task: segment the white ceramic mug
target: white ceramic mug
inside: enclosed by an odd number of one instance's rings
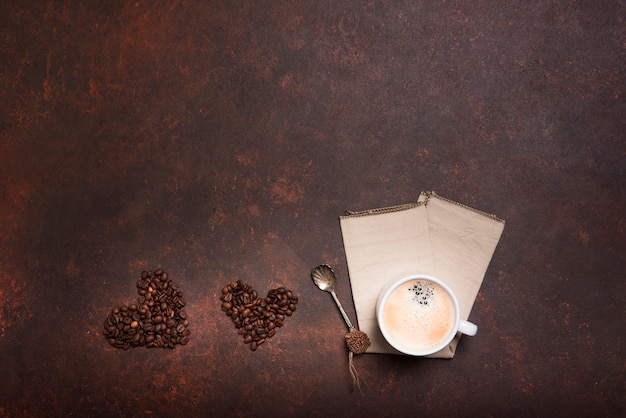
[[[376,307],[376,314],[379,327],[386,341],[395,349],[405,354],[415,356],[425,356],[436,353],[446,347],[453,339],[458,332],[470,336],[476,335],[478,329],[476,325],[470,322],[460,319],[460,310],[458,300],[449,286],[439,279],[430,275],[415,274],[406,276],[385,286],[379,295]]]

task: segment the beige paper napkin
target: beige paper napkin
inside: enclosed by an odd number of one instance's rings
[[[426,207],[422,202],[362,212],[340,217],[340,221],[359,329],[367,333],[372,343],[366,352],[381,353],[396,351],[384,340],[376,322],[375,305],[381,289],[390,279],[417,272],[435,275],[434,263],[429,236]]]
[[[386,283],[403,275],[419,273],[434,275],[445,281],[453,290],[459,300],[462,319],[468,319],[473,304],[504,227],[504,221],[494,216],[442,197],[433,192],[421,193],[416,203],[352,213],[339,217],[359,328],[368,334],[372,343],[366,352],[400,354],[385,341],[376,323],[375,306],[378,295]],[[447,348],[429,357],[437,358],[453,358],[460,336],[458,335]]]

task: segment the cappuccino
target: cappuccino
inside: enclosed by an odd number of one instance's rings
[[[409,352],[428,352],[438,347],[449,339],[452,333],[455,333],[456,319],[455,304],[450,294],[438,284],[427,279],[420,278],[402,283],[389,294],[382,311],[382,321],[387,332],[387,336],[399,350]]]

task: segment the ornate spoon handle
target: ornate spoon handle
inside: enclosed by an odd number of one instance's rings
[[[342,315],[349,329],[350,330],[354,329],[354,328],[350,320],[347,315],[338,299],[334,290],[330,292]]]

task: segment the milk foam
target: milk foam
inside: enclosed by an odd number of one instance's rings
[[[440,285],[425,279],[418,279],[404,283],[395,289],[389,296],[383,310],[383,320],[387,333],[397,346],[411,352],[423,352],[431,350],[444,342],[453,330],[455,319],[455,311],[454,304],[449,294]]]

